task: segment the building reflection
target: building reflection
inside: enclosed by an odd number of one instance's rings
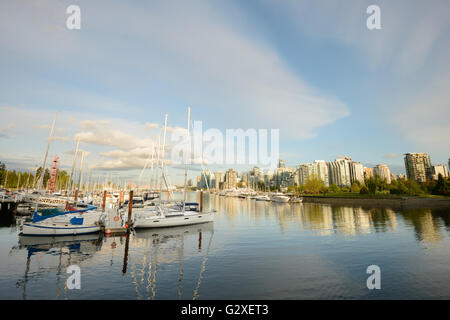
[[[442,221],[446,221],[441,219],[440,219],[439,215],[434,215],[431,209],[420,209],[418,210],[404,210],[401,214],[408,225],[410,225],[414,228],[417,240],[422,242],[429,243],[433,243],[441,241],[443,237],[441,230],[443,225]]]
[[[256,223],[263,223],[264,220],[277,221],[281,232],[287,232],[294,226],[301,230],[309,230],[320,236],[328,236],[334,234],[340,234],[350,236],[365,234],[389,232],[397,232],[400,223],[410,224],[414,228],[417,240],[423,242],[437,242],[443,240],[442,228],[444,227],[450,230],[450,217],[445,210],[438,210],[422,209],[395,211],[389,208],[367,208],[308,203],[297,204],[289,203],[276,203],[216,196],[214,204],[219,211],[225,213],[227,219],[231,221],[243,217],[248,217]]]

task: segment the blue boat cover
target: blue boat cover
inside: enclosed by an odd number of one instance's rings
[[[70,223],[73,225],[82,225],[83,223],[84,218],[80,218],[74,217],[71,219],[70,218]]]
[[[53,218],[54,217],[72,213],[81,213],[86,212],[92,210],[96,208],[95,206],[88,206],[88,208],[83,210],[75,211],[70,211],[58,212],[54,214],[46,215],[41,215],[37,212],[34,212],[32,222],[37,222],[42,221],[49,218]]]

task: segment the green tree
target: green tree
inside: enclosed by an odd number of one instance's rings
[[[361,189],[361,187],[359,181],[358,182],[357,180],[353,182],[351,188],[351,192],[354,193],[359,193]]]
[[[371,194],[375,194],[377,190],[377,184],[375,178],[371,177],[365,181],[367,182],[365,183],[368,189],[370,195]]]
[[[360,192],[360,194],[364,194],[365,195],[369,194],[369,191],[367,187],[366,186],[362,186],[364,187],[361,187]]]
[[[311,175],[306,179],[305,183],[302,187],[303,191],[306,193],[317,194],[321,192],[324,188],[324,185],[321,179],[316,175]]]
[[[439,173],[437,182],[433,190],[432,191],[433,194],[438,195],[450,195],[450,185],[447,178],[447,182],[442,175],[441,173],[440,175]]]
[[[340,193],[341,191],[341,189],[335,184],[331,184],[328,188],[327,192],[330,193]]]

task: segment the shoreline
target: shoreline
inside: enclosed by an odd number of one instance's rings
[[[385,198],[381,197],[341,197],[325,196],[303,195],[303,203],[310,203],[331,204],[356,206],[366,206],[387,207],[404,209],[402,208],[411,209],[418,208],[441,209],[449,209],[450,214],[450,198],[438,198],[416,197],[400,197],[396,198],[388,197]]]

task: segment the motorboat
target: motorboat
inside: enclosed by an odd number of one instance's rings
[[[290,199],[290,202],[295,203],[302,203],[303,199],[302,197],[294,197]]]
[[[279,202],[284,203],[289,202],[290,198],[289,196],[285,196],[284,194],[280,193],[274,193],[270,195],[270,200],[274,202]]]
[[[255,200],[258,201],[270,201],[270,198],[266,195],[259,195],[255,197]]]

